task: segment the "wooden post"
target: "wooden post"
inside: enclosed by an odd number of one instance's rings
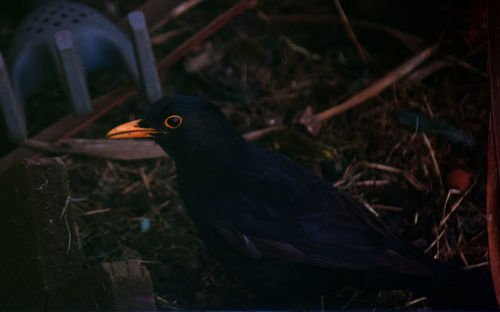
[[[84,271],[82,265],[83,261],[80,252],[73,243],[74,235],[71,214],[68,180],[63,161],[57,158],[42,158],[37,160],[26,160],[13,166],[0,176],[0,311],[54,311],[120,311],[155,310],[153,287],[149,272],[138,261],[124,261],[101,264]]]
[[[0,245],[0,311],[9,310],[13,308],[21,308],[32,309],[44,306],[45,298],[43,293],[57,288],[77,278],[81,271],[82,266],[80,253],[71,238],[74,238],[71,211],[68,207],[69,201],[69,189],[64,164],[59,158],[43,158],[36,160],[26,160],[12,167],[0,176]]]

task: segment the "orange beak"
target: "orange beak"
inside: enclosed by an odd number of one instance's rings
[[[137,120],[125,123],[114,128],[107,133],[107,137],[110,139],[118,139],[141,138],[147,138],[154,137],[154,134],[161,133],[165,133],[165,132],[152,128],[145,128],[138,126],[142,121],[142,119]]]

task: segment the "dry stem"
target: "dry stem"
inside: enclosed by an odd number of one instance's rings
[[[317,114],[312,114],[312,109],[308,108],[299,121],[307,127],[305,128],[314,135],[318,135],[322,122],[332,117],[358,105],[375,96],[394,83],[412,71],[431,56],[439,50],[439,44],[434,44],[427,48],[406,61],[387,74],[376,81],[366,88],[343,103],[326,110]]]
[[[339,0],[334,0],[334,3],[343,23],[350,38],[354,44],[360,55],[360,56],[365,64],[368,63],[369,58],[365,50],[361,45],[358,40],[355,34],[345,13],[344,12]]]

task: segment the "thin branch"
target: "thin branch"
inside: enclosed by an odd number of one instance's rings
[[[160,45],[173,38],[186,32],[186,30],[182,29],[177,29],[175,30],[174,30],[159,34],[151,37],[151,41],[152,45]]]
[[[153,32],[157,30],[171,20],[177,17],[186,12],[195,6],[204,1],[205,0],[188,0],[186,1],[181,3],[168,12],[168,14],[164,16],[161,20],[156,23],[151,27],[150,31]]]
[[[433,166],[435,173],[439,180],[441,186],[442,184],[442,177],[437,159],[433,148],[428,138],[425,133],[422,133],[422,137],[425,144],[429,151],[431,159],[432,159]]]
[[[452,206],[450,210],[446,216],[444,216],[440,222],[439,227],[442,227],[447,222],[449,218],[453,213],[459,207],[461,203],[474,187],[475,186],[477,181],[474,181],[474,182],[464,193]]]
[[[489,265],[489,261],[485,261],[480,263],[469,265],[464,267],[464,269],[473,269],[487,266]]]
[[[334,3],[343,23],[350,38],[354,44],[360,55],[360,56],[365,64],[368,63],[369,56],[367,54],[364,49],[359,42],[356,36],[346,15],[344,12],[339,0],[334,0]]]
[[[369,168],[371,168],[392,173],[399,174],[405,177],[405,178],[416,190],[424,191],[428,188],[415,177],[410,173],[401,169],[382,164],[374,163],[363,163]]]
[[[257,140],[266,135],[272,132],[285,129],[287,127],[283,125],[276,125],[278,126],[274,126],[266,128],[256,130],[248,132],[243,134],[243,137],[248,141],[253,141]]]
[[[154,141],[146,140],[120,140],[98,139],[66,139],[56,143],[42,141],[33,139],[27,139],[19,143],[23,146],[39,151],[54,153],[61,153],[76,154],[109,159],[130,160],[134,160],[169,157]],[[275,131],[284,129],[287,126],[281,125],[269,127],[248,132],[242,135],[246,140],[251,141],[257,140],[266,135]],[[143,182],[147,185],[147,179]]]
[[[267,15],[260,11],[258,15],[261,19],[269,23],[282,24],[298,23],[317,24],[338,24],[342,23],[341,17],[323,14],[299,14],[277,15]],[[420,38],[412,34],[406,33],[400,30],[392,28],[368,21],[350,18],[351,26],[355,28],[365,27],[383,32],[393,37],[405,45],[410,50],[416,53],[421,50],[424,45],[424,41]]]
[[[202,42],[209,36],[223,26],[235,16],[242,13],[247,9],[253,7],[257,4],[258,0],[240,0],[238,3],[220,15],[201,30],[185,41],[167,56],[158,63],[158,69],[160,73],[164,73],[166,68],[175,63],[183,57],[194,47],[198,45]]]
[[[338,105],[317,114],[312,114],[312,108],[308,107],[300,120],[301,123],[305,125],[308,131],[314,135],[318,135],[322,122],[332,117],[356,106],[377,95],[389,86],[393,84],[412,71],[423,62],[438,51],[439,47],[439,44],[434,44],[427,48],[406,61],[384,76],[379,79],[363,90],[346,101]]]

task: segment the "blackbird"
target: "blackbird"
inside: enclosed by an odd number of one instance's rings
[[[208,250],[226,267],[237,275],[264,302],[271,304],[290,303],[320,295],[326,291],[350,285],[364,289],[409,289],[429,297],[432,304],[441,308],[496,309],[496,302],[490,277],[477,274],[431,259],[414,247],[403,242],[393,235],[379,218],[358,201],[317,176],[313,172],[279,153],[259,147],[246,141],[218,109],[210,102],[196,97],[176,96],[164,98],[152,104],[144,119],[129,122],[112,129],[108,134],[108,138],[153,138],[175,161],[181,193],[188,212]]]

